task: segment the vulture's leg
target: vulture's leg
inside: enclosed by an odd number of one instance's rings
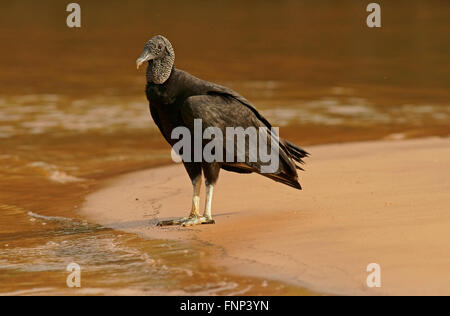
[[[194,164],[186,165],[185,166],[188,172],[191,179],[192,179],[193,191],[192,204],[191,211],[189,217],[185,217],[177,219],[172,220],[160,221],[157,226],[160,226],[183,225],[185,222],[201,218],[200,211],[200,192],[202,181],[202,175],[200,166],[198,164],[198,168]]]
[[[205,210],[203,216],[206,220],[207,221],[213,221],[211,213],[211,209],[212,203],[213,193],[214,185],[210,184],[206,184],[206,199]]]
[[[213,192],[214,185],[218,178],[220,169],[220,165],[217,163],[212,163],[203,165],[203,170],[206,180],[205,182],[206,186],[206,198],[205,209],[204,213],[202,217],[197,217],[191,218],[181,224],[184,226],[190,226],[200,224],[213,224],[216,222],[212,218],[211,211]]]
[[[206,183],[206,197],[205,210],[203,216],[199,216],[192,217],[192,216],[181,224],[183,226],[190,226],[200,224],[215,224],[215,222],[212,218],[211,212],[211,208],[213,193],[213,189],[214,185]]]

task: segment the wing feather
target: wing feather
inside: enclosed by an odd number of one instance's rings
[[[209,127],[218,127],[226,138],[226,127],[241,127],[245,129],[249,127],[267,127],[269,137],[275,137],[270,132],[271,125],[250,103],[236,94],[235,95],[225,92],[213,92],[206,95],[190,96],[184,103],[182,107],[182,116],[184,121],[187,126],[193,129],[194,123],[194,119],[202,119],[203,130]],[[298,177],[295,164],[291,157],[284,140],[279,140],[279,153],[280,163],[278,171],[270,174],[260,172],[261,168],[265,164],[258,159],[256,162],[250,161],[250,157],[249,146],[257,146],[257,144],[251,144],[246,147],[245,158],[245,162],[241,163],[224,163],[223,168],[230,171],[246,173],[253,171],[261,174],[274,180],[291,186],[300,189],[301,187],[298,181]],[[237,156],[236,147],[234,151],[236,162]]]

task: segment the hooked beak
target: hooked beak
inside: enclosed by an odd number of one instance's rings
[[[140,57],[136,60],[136,65],[138,70],[140,66],[147,61],[151,60],[155,58],[148,50],[144,50]]]

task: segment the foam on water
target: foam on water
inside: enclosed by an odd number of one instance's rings
[[[95,96],[79,99],[64,95],[42,95],[9,96],[4,98],[0,104],[0,137],[5,138],[17,135],[36,135],[59,132],[87,132],[94,131],[105,134],[128,130],[142,130],[156,127],[149,115],[147,102],[141,97]],[[331,95],[318,98],[314,100],[305,100],[299,97],[295,98],[278,99],[286,88],[285,83],[272,81],[251,81],[235,83],[231,82],[231,86],[238,86],[255,94],[251,101],[255,104],[270,121],[279,126],[308,123],[339,126],[356,125],[358,121],[367,124],[405,124],[409,122],[415,125],[424,124],[424,120],[434,120],[441,122],[450,119],[450,112],[449,107],[442,104],[399,104],[394,107],[381,106],[364,98],[352,95],[353,89],[341,87],[335,87],[330,90]]]
[[[30,95],[8,96],[2,99],[0,106],[0,137],[6,137],[31,134],[38,135],[47,133],[64,131],[69,132],[84,132],[95,130],[106,133],[119,129],[143,129],[153,125],[149,117],[148,104],[139,97],[91,96],[87,99],[77,99],[64,95]]]
[[[299,103],[285,101],[280,103],[281,106],[273,106],[267,110],[263,105],[262,114],[272,122],[274,126],[280,126],[310,124],[342,126],[363,126],[381,124],[402,124],[420,127],[425,126],[427,121],[434,121],[441,124],[450,119],[450,107],[442,105],[400,105],[396,107],[380,107],[370,103],[369,101],[359,98],[349,98],[345,101],[338,99],[327,98],[318,100]]]
[[[74,176],[72,176],[63,171],[59,170],[57,166],[43,162],[39,161],[27,164],[31,167],[38,168],[44,171],[49,180],[59,183],[66,184],[64,183],[80,182],[85,180]]]
[[[69,218],[54,216],[46,216],[34,213],[35,212],[29,211],[28,211],[27,215],[33,218],[41,219],[47,221],[61,221],[66,222],[73,221],[73,219]]]

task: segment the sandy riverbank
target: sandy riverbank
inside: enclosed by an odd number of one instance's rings
[[[203,225],[192,228],[159,228],[154,226],[155,220],[188,215],[190,206],[191,186],[183,167],[179,165],[131,173],[108,181],[100,190],[88,196],[81,213],[93,222],[136,233],[149,238],[182,239],[206,242],[218,250],[212,262],[226,267],[233,273],[264,277],[289,282],[325,293],[374,295],[423,294],[450,294],[450,139],[430,138],[426,139],[356,143],[318,146],[306,148],[313,156],[307,160],[306,171],[300,175],[304,191],[297,191],[257,175],[241,175],[223,172],[216,188],[213,209],[217,225]],[[367,265],[373,262],[381,265],[382,288],[370,289],[366,287]]]

